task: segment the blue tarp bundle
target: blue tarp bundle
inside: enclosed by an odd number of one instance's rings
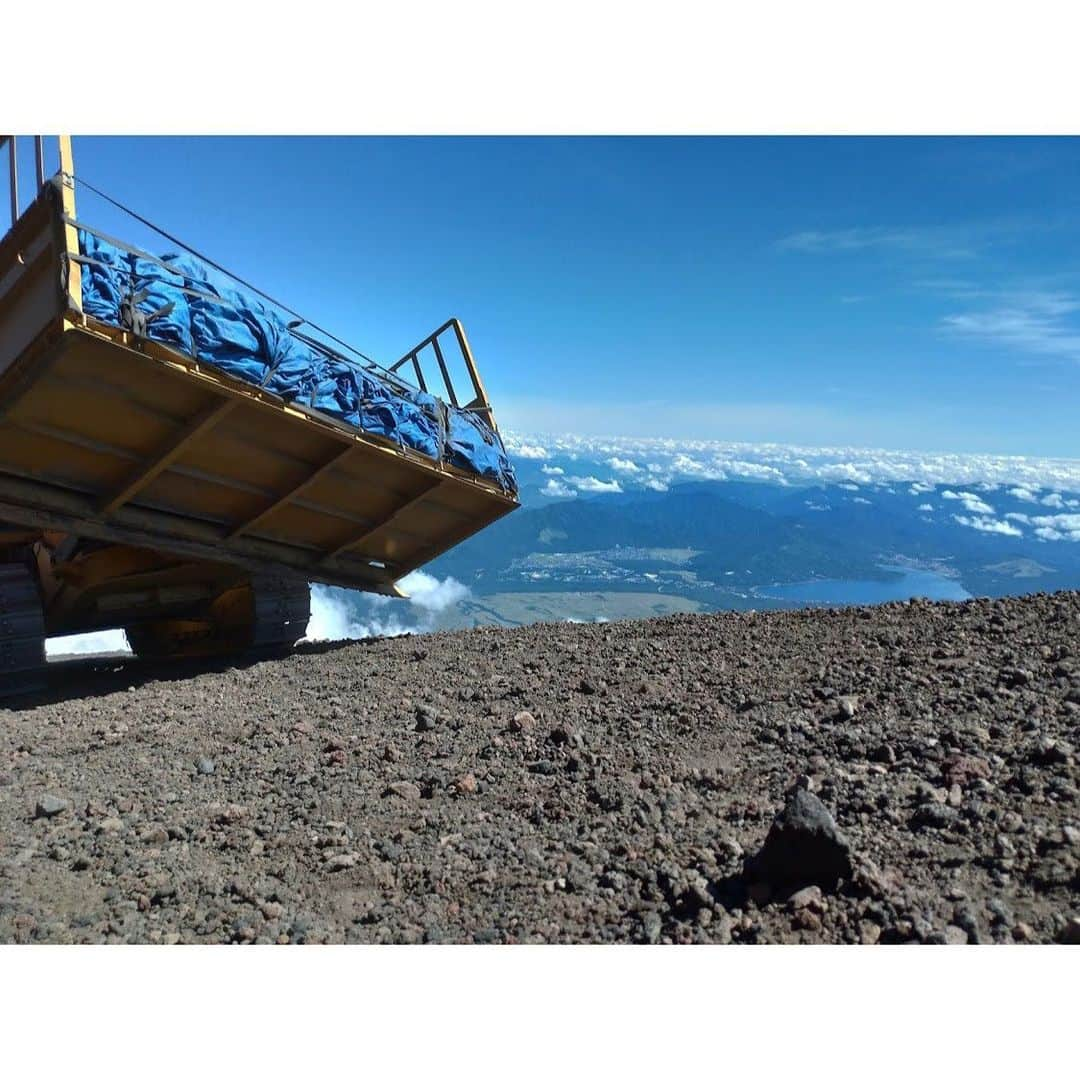
[[[423,454],[494,481],[510,494],[517,494],[516,478],[500,438],[476,414],[447,405],[434,397],[311,346],[292,334],[281,317],[267,305],[217,280],[200,260],[187,254],[152,257],[126,250],[85,229],[78,229],[82,267],[82,304],[85,315],[114,326],[122,326],[121,306],[129,296],[136,298],[136,307],[148,317],[147,336],[290,401],[306,405],[361,430],[387,438]]]

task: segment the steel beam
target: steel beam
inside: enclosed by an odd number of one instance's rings
[[[107,516],[113,513],[167,468],[195,440],[206,432],[238,404],[237,399],[217,400],[194,418],[161,449],[154,459],[136,472],[119,491],[101,501],[98,508],[100,513]]]
[[[304,480],[270,504],[255,516],[237,525],[225,539],[231,540],[242,533],[258,526],[279,509],[301,494],[326,473],[354,452],[355,446],[347,446],[313,472]]]
[[[435,483],[431,484],[419,493],[398,506],[394,511],[379,523],[355,534],[337,547],[327,552],[321,562],[333,560],[345,551],[368,539],[395,521],[398,517],[424,500],[444,483],[444,479],[440,478]]]

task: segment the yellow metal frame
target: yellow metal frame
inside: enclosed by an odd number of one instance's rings
[[[250,385],[166,346],[89,318],[81,312],[81,278],[70,138],[59,137],[60,171],[0,242],[0,520],[23,529],[51,530],[241,567],[397,595],[396,580],[518,506],[498,485]],[[409,363],[425,389],[421,352],[431,347],[453,404],[457,402],[442,346],[455,340],[472,384],[471,408],[498,430],[463,327],[452,318],[397,362],[393,373]]]

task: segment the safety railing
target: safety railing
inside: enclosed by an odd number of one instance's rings
[[[480,414],[491,429],[498,431],[489,402],[462,325],[456,317],[450,319],[389,367],[389,371],[396,374],[403,368],[411,369],[421,390],[429,393],[429,378],[432,359],[437,366],[439,377],[451,405]],[[454,380],[449,369],[444,344],[451,340],[457,355],[463,363],[472,388],[473,398],[462,405],[459,400]]]
[[[0,151],[7,149],[10,217],[10,226],[14,227],[21,213],[21,206],[19,194],[19,137],[12,135],[0,135]],[[46,136],[37,135],[28,137],[33,140],[34,152],[34,177],[36,184],[34,193],[35,197],[46,184]],[[59,145],[59,171],[64,172],[69,171],[70,153],[70,140],[61,136],[57,138]]]

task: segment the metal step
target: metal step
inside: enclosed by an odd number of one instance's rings
[[[0,698],[42,690],[45,685],[45,631],[43,610],[35,578],[30,569],[20,563],[0,564]]]

